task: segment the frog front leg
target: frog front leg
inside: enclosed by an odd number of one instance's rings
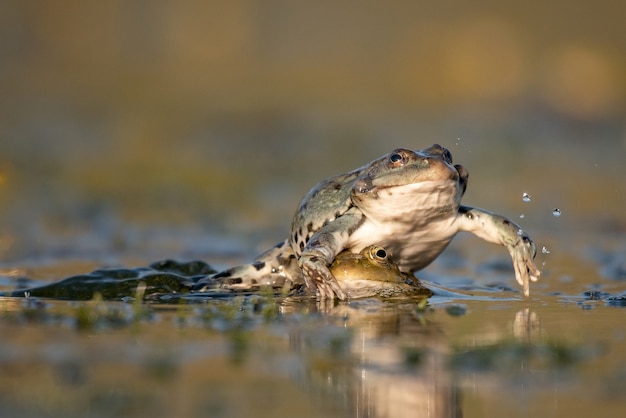
[[[537,281],[541,272],[536,266],[533,260],[536,254],[536,246],[530,238],[517,224],[502,216],[477,208],[462,206],[459,209],[459,230],[470,232],[487,241],[505,246],[509,252],[511,256],[517,282],[522,286],[524,295],[528,297],[530,293],[530,281]]]
[[[319,229],[308,241],[299,258],[299,264],[302,270],[307,288],[311,291],[316,293],[320,299],[332,299],[336,297],[344,301],[347,297],[330,271],[329,267],[338,253],[344,250],[351,234],[361,224],[364,215],[348,212]]]

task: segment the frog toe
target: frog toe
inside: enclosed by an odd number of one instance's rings
[[[346,295],[339,285],[334,277],[330,272],[327,266],[319,261],[319,259],[313,257],[302,262],[302,268],[307,286],[312,292],[316,292],[317,296],[321,299],[333,299],[336,297],[342,300],[346,300]]]
[[[324,283],[320,283],[318,286],[318,291],[316,295],[318,299],[323,300],[330,300],[334,299],[334,294],[329,286],[325,285]]]
[[[532,259],[528,258],[520,258],[514,261],[514,267],[516,279],[518,283],[522,286],[523,290],[524,296],[528,297],[530,293],[530,282],[537,282],[541,273],[534,263]]]
[[[526,236],[524,236],[521,241],[517,241],[517,245],[509,247],[509,250],[513,261],[513,265],[515,273],[516,281],[522,286],[523,290],[524,296],[528,297],[530,293],[530,282],[535,282],[538,280],[541,273],[533,261],[535,254],[535,244]]]
[[[338,299],[342,300],[346,300],[347,296],[343,290],[339,285],[334,277],[332,278],[334,279],[327,283],[327,287],[329,287],[331,294],[331,298],[337,297]]]

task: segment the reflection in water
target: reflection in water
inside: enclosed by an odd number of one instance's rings
[[[342,399],[345,405],[356,417],[401,417],[409,413],[413,416],[444,417],[462,417],[460,390],[447,367],[447,352],[445,336],[439,325],[431,320],[413,304],[382,304],[377,301],[364,301],[360,303],[341,304],[331,309],[325,308],[328,317],[335,319],[343,334],[323,335],[318,328],[305,336],[300,328],[290,335],[291,349],[304,354],[308,360],[307,368],[298,380],[316,388],[324,388],[326,393]],[[329,363],[319,358],[320,345],[324,339],[333,362]],[[283,306],[283,311],[289,311],[299,307],[292,305]]]
[[[513,323],[513,335],[516,340],[531,342],[533,333],[539,332],[540,325],[538,317],[536,313],[531,311],[529,307],[526,307],[516,313]]]
[[[355,417],[399,417],[403,416],[456,417],[463,416],[463,392],[469,388],[473,391],[491,390],[496,393],[506,387],[519,385],[540,388],[554,376],[555,380],[548,384],[557,391],[561,379],[557,378],[586,360],[597,357],[598,350],[563,340],[545,340],[538,314],[527,306],[516,312],[509,321],[510,326],[484,333],[473,333],[471,341],[460,344],[451,340],[448,330],[428,313],[417,309],[415,304],[386,304],[375,301],[363,301],[359,303],[342,304],[332,307],[324,306],[325,320],[333,324],[333,328],[292,329],[289,335],[290,349],[306,358],[306,365],[295,378],[323,399],[340,399],[342,403]],[[285,303],[280,307],[283,313],[298,311],[303,306]],[[446,321],[456,317],[442,308]]]
[[[85,411],[98,411],[89,416],[107,416],[105,405],[96,401],[115,392],[121,406],[132,406],[134,412],[124,416],[142,416],[159,408],[161,416],[326,416],[385,417],[421,416],[436,417],[482,416],[477,406],[504,403],[500,411],[523,404],[539,410],[569,394],[586,393],[575,402],[598,399],[598,395],[589,396],[585,366],[596,373],[600,364],[605,371],[595,379],[609,377],[613,383],[609,396],[623,380],[624,361],[619,356],[625,342],[605,339],[622,326],[611,321],[620,310],[608,307],[584,311],[582,330],[599,321],[618,327],[600,331],[598,337],[611,344],[611,350],[605,350],[593,341],[580,341],[560,322],[562,317],[582,310],[575,304],[565,304],[557,311],[541,310],[543,305],[499,299],[463,299],[466,311],[446,310],[446,304],[429,307],[412,300],[390,301],[370,299],[320,306],[313,300],[255,295],[226,299],[179,298],[178,304],[117,303],[104,301],[74,302],[45,301],[34,298],[0,298],[0,329],[12,338],[0,342],[0,365],[5,371],[20,370],[20,374],[0,373],[0,387],[11,388],[12,398],[0,398],[0,411],[31,411],[33,416],[85,416]],[[175,393],[166,404],[155,403],[160,396]],[[159,390],[146,401],[156,376]],[[43,401],[35,406],[28,402],[35,392]],[[33,380],[32,376],[49,375],[53,377]],[[606,358],[607,353],[617,354],[617,358]],[[66,402],[58,404],[59,392]],[[183,405],[188,414],[178,414]]]

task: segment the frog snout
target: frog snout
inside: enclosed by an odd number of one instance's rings
[[[452,164],[453,158],[451,152],[446,148],[438,144],[433,144],[432,146],[423,150],[422,151],[427,159],[435,159],[442,160],[449,164]]]

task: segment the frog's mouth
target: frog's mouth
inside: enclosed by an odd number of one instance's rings
[[[402,168],[402,174],[397,175],[393,172],[382,176],[373,176],[369,173],[361,178],[355,183],[365,190],[381,189],[393,188],[412,184],[417,185],[421,183],[438,182],[457,182],[462,178],[466,178],[461,182],[466,182],[467,172],[461,165],[454,166],[444,159],[430,156],[422,158],[415,162]]]
[[[456,171],[457,178],[461,195],[465,193],[467,186],[468,179],[469,173],[467,169],[463,166],[459,164],[453,165],[453,157],[451,152],[446,148],[438,144],[432,144],[434,145],[421,151],[417,154],[426,154],[425,158],[431,157],[431,162],[433,156],[435,160],[439,158],[448,166],[452,166]]]

